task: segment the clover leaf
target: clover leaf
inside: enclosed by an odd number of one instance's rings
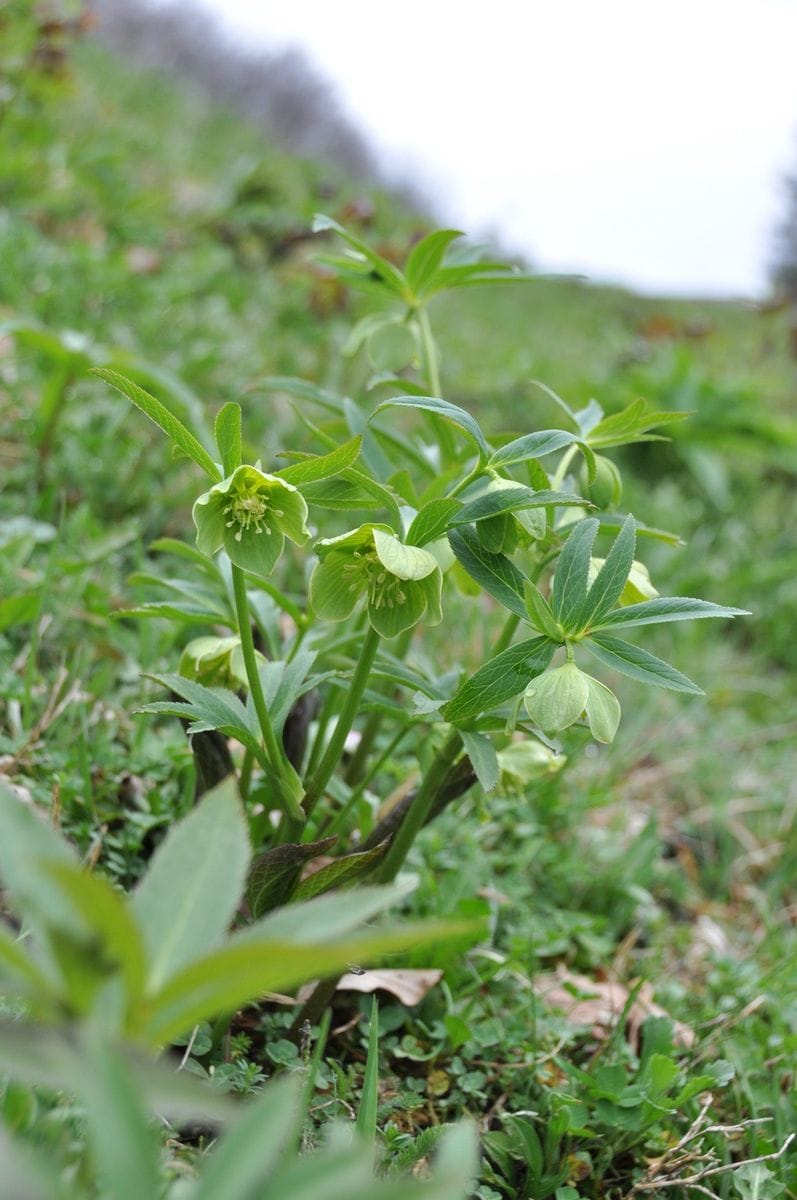
[[[198,498],[193,507],[193,516],[197,531],[197,547],[210,557],[223,547],[233,564],[256,575],[269,576],[282,552],[286,536],[301,545],[311,536],[306,524],[308,512],[305,500],[295,487],[282,479],[263,472],[257,466],[241,465],[229,476]]]

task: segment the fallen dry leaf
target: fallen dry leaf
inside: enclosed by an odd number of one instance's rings
[[[426,995],[442,979],[443,971],[438,969],[376,969],[356,973],[347,973],[338,981],[337,990],[359,992],[369,994],[379,990],[387,991],[405,1005],[412,1006],[420,1002]]]
[[[616,1025],[628,1004],[630,992],[626,986],[616,981],[600,981],[559,968],[555,975],[539,976],[535,982],[535,991],[550,1007],[562,1010],[570,1024],[590,1026],[596,1039],[604,1039]],[[666,1011],[652,1000],[653,989],[650,983],[644,982],[626,1014],[626,1033],[630,1042],[638,1048],[642,1023],[650,1016],[664,1016],[673,1021],[675,1043],[687,1049],[694,1043],[695,1035],[688,1026],[672,1019]]]

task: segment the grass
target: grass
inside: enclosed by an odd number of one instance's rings
[[[712,1123],[737,1130],[703,1133],[696,1143],[728,1161],[774,1153],[797,1123],[794,1083],[797,1030],[794,860],[797,763],[793,690],[797,541],[789,514],[793,504],[795,428],[788,413],[794,369],[787,356],[787,316],[733,304],[657,300],[569,281],[544,281],[442,301],[434,310],[450,399],[473,406],[495,429],[557,424],[556,407],[529,379],[540,379],[577,406],[595,394],[610,411],[642,393],[657,406],[697,410],[660,458],[645,451],[623,457],[627,508],[651,522],[664,509],[689,540],[686,550],[652,546],[646,558],[661,589],[752,607],[755,619],[721,638],[700,627],[661,637],[661,649],[702,681],[708,695],[694,700],[617,685],[626,717],[613,749],[573,744],[567,769],[524,793],[471,797],[429,829],[409,860],[421,879],[413,905],[418,914],[486,914],[490,942],[444,962],[426,950],[411,966],[446,965],[445,981],[412,1010],[391,1002],[381,1005],[382,1084],[378,1117],[389,1160],[413,1156],[413,1139],[468,1110],[486,1135],[480,1197],[630,1197],[651,1159],[665,1154],[698,1116],[697,1096],[677,1104],[675,1083],[645,1118],[639,1089],[652,1093],[646,1066],[654,1052],[675,1065],[678,1083],[714,1071]],[[257,387],[265,375],[289,373],[358,393],[362,369],[338,353],[359,307],[313,265],[308,222],[318,206],[343,210],[353,193],[327,169],[278,153],[247,126],[162,80],[140,79],[90,46],[77,54],[70,92],[40,120],[35,113],[7,119],[0,193],[0,318],[29,318],[169,369],[210,409],[239,398],[265,461],[280,449],[296,418]],[[163,829],[192,804],[193,766],[179,726],[130,715],[155,693],[140,674],[175,662],[176,631],[119,615],[141,592],[129,576],[147,567],[154,536],[188,534],[191,489],[160,443],[97,382],[78,372],[64,387],[51,446],[42,454],[39,399],[52,368],[46,354],[7,336],[0,343],[1,595],[23,598],[23,620],[0,607],[0,770],[52,817],[126,889],[134,885]],[[594,982],[647,980],[658,1004],[696,1035],[690,1048],[675,1045],[665,1021],[629,1038],[599,1019],[574,1025],[541,1000],[534,983],[559,968]],[[283,1010],[266,1008],[243,1016],[235,1048],[196,1047],[194,1067],[246,1091],[292,1057]],[[340,995],[332,1028],[342,1025],[320,1077],[317,1120],[357,1107],[371,998]],[[763,1191],[721,1174],[712,1183],[719,1196],[797,1195],[797,1164],[787,1156],[762,1166]],[[404,248],[419,221],[379,195],[370,236]],[[380,780],[386,794],[406,781],[407,763],[399,751],[389,754]],[[480,613],[463,616],[462,638],[480,642]]]

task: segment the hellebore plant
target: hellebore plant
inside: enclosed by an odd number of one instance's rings
[[[512,793],[565,761],[557,737],[579,724],[600,744],[613,741],[621,719],[620,703],[609,687],[582,667],[582,657],[639,682],[700,695],[692,680],[617,632],[673,620],[732,617],[741,611],[686,597],[660,598],[636,552],[642,537],[677,544],[678,538],[615,511],[623,493],[620,472],[606,450],[659,437],[651,431],[683,415],[652,410],[643,400],[607,417],[595,400],[578,412],[545,388],[569,427],[526,432],[507,430],[489,441],[471,413],[441,396],[440,359],[427,310],[433,297],[450,288],[500,282],[529,284],[529,277],[456,247],[457,231],[441,230],[419,241],[402,270],[326,217],[316,227],[343,239],[347,252],[324,257],[343,282],[379,299],[379,310],[360,321],[345,352],[364,353],[375,372],[365,387],[388,395],[377,404],[342,397],[305,380],[277,377],[262,386],[295,400],[318,452],[291,450],[287,467],[243,463],[240,407],[227,403],[215,419],[215,445],[204,444],[156,399],[113,371],[97,372],[143,410],[211,480],[194,504],[196,550],[165,539],[155,547],[189,561],[198,579],[163,580],[171,598],[139,605],[131,613],[183,621],[191,631],[179,674],[154,676],[173,696],[147,705],[144,710],[186,719],[202,784],[236,768],[256,851],[256,885],[249,890],[251,914],[369,876],[388,882],[397,874],[422,826],[478,782],[486,793],[511,776]],[[469,628],[498,620],[486,660],[473,671],[459,665],[470,657]],[[397,804],[384,811],[382,789],[397,765],[413,776]],[[316,875],[302,881],[302,864],[336,845],[338,853]],[[215,738],[219,769],[200,762],[206,740]],[[315,536],[304,563],[285,542],[303,548]]]

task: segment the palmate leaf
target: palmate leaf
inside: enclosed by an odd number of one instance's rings
[[[222,688],[208,688],[177,673],[147,676],[185,699],[185,704],[172,701],[159,701],[141,706],[140,712],[172,713],[192,721],[191,733],[217,729],[236,737],[248,748],[259,748],[260,731],[254,714],[234,693]]]
[[[587,608],[587,596],[590,560],[593,545],[598,529],[598,521],[592,517],[579,522],[567,538],[558,560],[553,583],[552,604],[553,613],[566,631],[577,631],[583,627],[583,618]]]
[[[360,239],[347,230],[331,217],[320,213],[313,216],[313,232],[334,231],[359,255],[366,261],[371,270],[375,272],[392,293],[406,303],[410,302],[411,296],[405,277],[395,266]],[[348,262],[347,266],[351,267],[352,263]]]
[[[622,593],[633,565],[636,542],[635,523],[634,518],[629,515],[590,588],[587,597],[581,623],[582,628],[597,625],[616,603]]]
[[[685,597],[660,597],[655,599],[628,606],[606,613],[599,620],[593,619],[593,627],[597,629],[605,629],[638,626],[676,621],[712,618],[722,619],[751,615],[747,610],[722,606],[703,600]]]
[[[512,612],[524,619],[527,615],[523,594],[526,578],[508,557],[501,554],[492,553],[483,547],[475,531],[469,525],[449,532],[449,543],[456,557],[466,571],[481,587]]]
[[[581,643],[587,649],[604,665],[637,681],[675,691],[703,696],[702,689],[671,665],[637,646],[604,633],[595,633]]]
[[[547,600],[540,591],[536,584],[529,580],[524,584],[524,597],[530,622],[536,629],[556,643],[560,643],[564,640],[562,631]]]
[[[513,645],[485,664],[461,685],[442,711],[442,715],[453,724],[457,725],[493,708],[523,691],[531,679],[545,670],[553,657],[555,646],[547,637],[536,637]]]
[[[652,428],[683,420],[690,415],[684,412],[658,411],[651,409],[645,400],[639,399],[620,412],[603,418],[590,429],[588,441],[592,449],[601,449],[646,441],[663,440],[660,436],[647,432]]]
[[[434,278],[442,262],[446,251],[453,241],[463,236],[463,232],[452,229],[443,229],[432,232],[421,239],[412,249],[406,263],[406,275],[408,283],[416,295],[422,294],[427,284],[434,283]]]

